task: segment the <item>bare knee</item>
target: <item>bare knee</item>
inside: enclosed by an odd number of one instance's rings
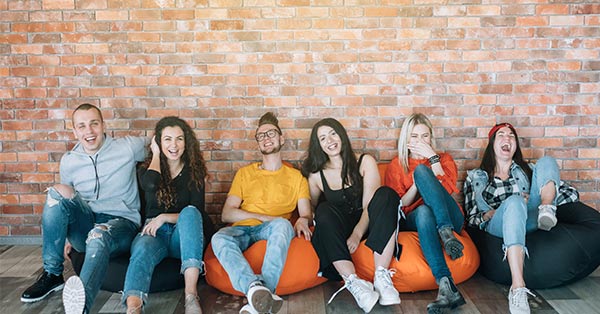
[[[109,227],[107,225],[103,224],[97,224],[94,228],[89,231],[88,234],[86,241],[86,244],[89,244],[92,240],[101,239],[102,239],[104,233],[109,231]]]
[[[74,189],[70,186],[62,184],[57,184],[53,186],[53,187],[63,198],[70,199],[74,197],[75,193]]]

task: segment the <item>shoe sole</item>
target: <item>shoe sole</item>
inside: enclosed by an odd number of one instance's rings
[[[548,231],[552,229],[556,225],[557,221],[556,218],[548,215],[548,216],[543,215],[538,217],[538,229],[545,230],[543,231]]]
[[[62,297],[65,314],[82,314],[85,307],[85,290],[82,282],[79,277],[74,276],[69,278],[65,284]]]
[[[270,292],[266,290],[260,290],[253,293],[252,298],[249,302],[252,307],[259,313],[269,313],[273,306],[273,299]]]
[[[401,302],[400,298],[397,299],[393,299],[383,300],[380,296],[379,300],[379,304],[383,306],[385,306],[401,304]]]
[[[463,296],[462,298],[462,294],[460,294],[460,298],[456,299],[455,301],[450,303],[446,306],[440,307],[427,307],[427,313],[430,314],[443,314],[467,303],[466,302],[464,298]]]
[[[455,239],[454,239],[447,242],[444,247],[446,252],[450,257],[453,261],[454,260],[463,256],[463,252],[464,246],[459,240]]]
[[[283,300],[281,299],[274,299],[272,300],[273,302],[271,306],[271,310],[270,313],[274,314],[278,313],[281,309],[283,305]]]
[[[36,298],[27,298],[21,297],[21,301],[25,303],[32,303],[40,301],[48,296],[53,292],[59,291],[62,290],[65,284],[63,283],[53,288],[47,292],[47,293],[40,297]]]

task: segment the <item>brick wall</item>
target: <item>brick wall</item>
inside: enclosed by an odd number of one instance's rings
[[[432,116],[439,147],[454,155],[464,180],[465,170],[477,166],[489,127],[500,120],[514,123],[523,139],[526,157],[554,156],[558,159],[564,178],[576,186],[585,202],[600,209],[600,94],[600,5],[576,0],[139,0],[0,0],[0,236],[40,234],[40,215],[45,197],[43,190],[58,181],[58,162],[62,154],[73,145],[70,118],[71,109],[86,101],[101,106],[112,135],[149,135],[158,118],[178,114],[196,128],[212,178],[207,197],[209,209],[217,218],[231,179],[239,167],[259,158],[252,138],[257,118],[269,109],[278,113],[287,139],[284,157],[292,161],[302,160],[311,125],[326,116],[338,117],[349,130],[356,150],[372,152],[379,161],[389,161],[395,154],[397,132],[404,116],[418,110]]]

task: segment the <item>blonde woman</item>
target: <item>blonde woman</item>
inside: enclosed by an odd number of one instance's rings
[[[453,231],[460,232],[463,226],[464,216],[459,206],[451,196],[452,192],[458,192],[456,187],[457,177],[457,168],[451,156],[445,153],[437,153],[433,147],[432,125],[429,119],[423,114],[417,113],[405,118],[398,141],[398,156],[391,161],[386,171],[385,184],[395,190],[401,197],[403,211],[407,216],[406,229],[418,232],[420,244],[424,255],[439,286],[437,299],[427,306],[428,314],[441,313],[465,304],[465,300],[455,285],[443,254],[444,250],[453,260],[462,256],[463,244],[454,236]]]

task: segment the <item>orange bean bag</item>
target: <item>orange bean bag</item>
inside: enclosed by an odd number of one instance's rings
[[[279,295],[286,295],[301,291],[318,285],[326,281],[326,278],[316,276],[319,270],[319,260],[310,241],[308,241],[303,238],[294,237],[291,242],[286,261],[280,280],[276,289],[275,293]],[[243,294],[232,287],[229,276],[219,262],[214,254],[211,243],[206,251],[204,258],[206,271],[206,280],[208,284],[221,291],[229,294],[243,296]],[[262,240],[255,243],[251,246],[243,253],[255,273],[260,273],[266,248],[266,240]]]
[[[400,292],[412,292],[424,290],[433,290],[438,288],[430,268],[423,255],[420,246],[417,232],[411,232],[405,231],[398,234],[398,242],[403,245],[400,260],[393,259],[389,267],[395,269],[396,273],[392,278],[395,288]],[[460,234],[454,233],[464,246],[462,257],[452,261],[446,253],[445,258],[455,283],[460,283],[467,280],[477,271],[480,261],[480,257],[477,249],[467,232],[464,229]],[[365,245],[363,241],[352,256],[358,276],[366,280],[372,281],[374,273],[373,251]],[[387,163],[380,163],[378,166],[383,185]]]
[[[425,259],[422,253],[418,237],[417,232],[406,232],[399,232],[398,241],[402,246],[402,252],[399,261],[392,259],[389,268],[397,270],[392,279],[395,288],[400,292],[414,292],[424,290],[433,290],[438,288],[430,268]],[[445,253],[445,258],[455,283],[460,283],[467,280],[475,273],[479,266],[480,258],[476,247],[464,228],[460,234],[455,234],[464,245],[463,256],[453,261]],[[357,275],[366,280],[372,281],[375,269],[373,258],[373,251],[365,245],[365,240],[359,246],[352,256],[353,261],[355,265]]]

